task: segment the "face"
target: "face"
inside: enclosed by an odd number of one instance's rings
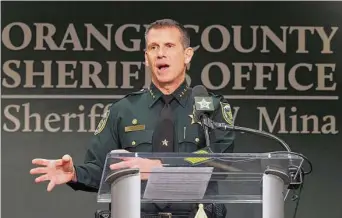
[[[176,83],[182,81],[185,77],[186,65],[190,62],[193,55],[193,48],[184,48],[182,42],[182,34],[177,28],[173,27],[165,27],[163,28],[151,29],[148,33],[146,39],[146,43],[145,62],[146,66],[150,67],[152,74],[152,80],[160,84],[169,84]]]

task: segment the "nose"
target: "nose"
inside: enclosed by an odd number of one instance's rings
[[[158,59],[159,58],[165,57],[165,51],[163,47],[160,47],[157,52]]]

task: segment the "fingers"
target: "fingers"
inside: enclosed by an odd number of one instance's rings
[[[55,186],[56,185],[54,181],[52,180],[51,180],[48,185],[47,187],[47,191],[49,192],[52,191],[52,190]]]
[[[38,167],[30,170],[30,174],[35,175],[36,174],[40,174],[47,173],[48,169],[47,171],[47,168],[43,167]]]
[[[57,161],[55,162],[57,166],[61,166],[65,164],[67,164],[72,161],[72,159],[70,155],[64,155],[62,158],[62,159],[55,160]]]
[[[33,159],[32,162],[32,164],[40,165],[47,166],[50,162],[50,160],[37,158],[38,159]]]
[[[139,166],[137,165],[132,165],[131,168],[138,168],[139,170]]]
[[[115,164],[111,164],[110,167],[111,170],[115,170],[125,168],[129,168],[130,166],[130,162],[128,161],[123,161]]]
[[[72,159],[70,155],[64,155],[62,158],[63,162],[70,162]]]
[[[63,159],[59,159],[55,160],[55,164],[58,166],[60,166],[69,162],[73,160],[72,159],[70,155],[65,155],[61,158]],[[39,158],[37,158],[32,160],[32,164],[46,166],[50,164],[52,160],[45,159]]]
[[[52,190],[56,185],[55,181],[52,178],[51,181],[47,175],[43,175],[41,176],[36,178],[35,181],[37,183],[39,183],[45,181],[50,180],[49,185],[48,183],[47,190],[48,192],[52,191]]]
[[[40,176],[35,179],[35,182],[38,183],[49,180],[48,174],[47,176],[46,174],[41,176]]]
[[[64,164],[63,160],[61,159],[57,159],[59,160],[55,160],[55,164],[56,166],[60,166]]]
[[[134,160],[138,158],[135,157],[117,157],[117,158],[122,160],[125,161]]]

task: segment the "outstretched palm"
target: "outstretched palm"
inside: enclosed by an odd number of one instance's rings
[[[64,184],[72,180],[74,176],[74,169],[72,160],[70,156],[66,155],[61,159],[55,160],[40,159],[36,159],[32,160],[32,163],[41,166],[30,170],[31,175],[38,174],[43,174],[35,179],[35,182],[39,183],[45,181],[50,181],[48,185],[47,190],[50,191],[56,186],[54,185]]]

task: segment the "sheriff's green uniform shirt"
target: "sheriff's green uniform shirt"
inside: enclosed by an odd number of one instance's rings
[[[75,166],[78,183],[68,183],[74,190],[92,191],[96,192],[99,187],[106,155],[112,150],[123,149],[134,152],[152,152],[152,138],[154,130],[159,118],[159,114],[164,104],[161,99],[162,93],[152,84],[150,88],[133,93],[118,101],[111,106],[104,117],[99,124],[94,136],[91,144],[86,153],[85,161],[83,165]],[[175,119],[175,152],[194,152],[205,147],[205,139],[202,127],[193,117],[193,105],[194,101],[191,97],[192,89],[184,82],[173,94],[176,99],[171,104]],[[212,130],[210,133],[211,149],[214,153],[232,152],[233,147],[234,133],[229,131]],[[229,104],[220,96],[210,94],[213,98],[214,106],[215,110],[211,118],[216,121],[232,124],[233,120],[231,110]]]

